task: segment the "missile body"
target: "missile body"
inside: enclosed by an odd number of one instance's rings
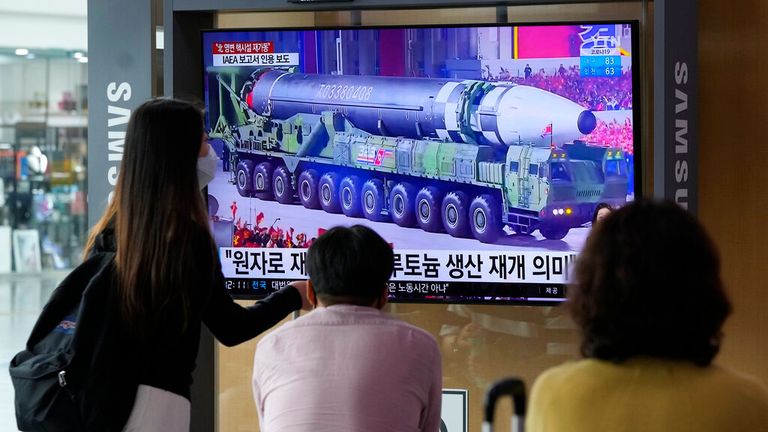
[[[541,146],[549,146],[551,142],[559,144],[579,138],[593,131],[597,123],[594,114],[568,99],[534,87],[510,84],[496,84],[483,81],[423,78],[292,73],[276,70],[268,70],[254,76],[255,80],[248,85],[241,96],[257,114],[278,119],[287,119],[297,114],[319,114],[324,111],[339,111],[358,128],[375,135],[440,139],[460,143],[472,143],[504,147],[521,142]]]

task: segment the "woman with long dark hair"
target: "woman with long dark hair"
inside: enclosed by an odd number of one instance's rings
[[[86,247],[86,254],[103,250],[115,252],[115,282],[119,295],[118,310],[132,346],[136,346],[136,364],[139,388],[124,431],[188,431],[190,418],[190,390],[199,344],[201,324],[205,324],[218,340],[229,347],[253,338],[305,304],[305,291],[302,285],[287,287],[251,307],[242,307],[235,303],[225,289],[217,252],[208,227],[208,220],[200,188],[203,174],[210,180],[210,150],[204,130],[202,112],[190,103],[170,99],[153,99],[135,109],[128,125],[122,161],[114,194],[104,214],[93,230]]]
[[[584,359],[553,368],[541,375],[533,386],[526,428],[527,432],[594,431],[630,432],[703,432],[768,430],[768,390],[758,381],[712,364],[721,346],[723,324],[732,309],[724,291],[717,250],[702,226],[693,216],[674,203],[660,203],[640,200],[615,210],[593,228],[577,261],[568,294],[567,306],[581,334],[581,351]]]

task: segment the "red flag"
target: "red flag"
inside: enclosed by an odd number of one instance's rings
[[[541,135],[542,138],[548,135],[552,135],[552,123],[549,123],[544,129]]]

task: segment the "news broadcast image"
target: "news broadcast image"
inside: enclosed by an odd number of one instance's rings
[[[635,195],[632,56],[632,23],[568,25],[216,31],[203,33],[204,89],[207,131],[219,160],[216,177],[208,187],[209,213],[227,284],[233,295],[264,296],[291,280],[306,278],[306,250],[319,235],[335,226],[361,224],[371,227],[393,246],[397,263],[389,288],[392,301],[492,303],[561,302],[569,271],[591,228],[595,207],[602,203],[619,208]]]

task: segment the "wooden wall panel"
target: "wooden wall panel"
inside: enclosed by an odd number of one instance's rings
[[[764,0],[741,0],[737,2],[703,0],[700,5],[700,174],[700,216],[720,249],[724,276],[734,307],[734,313],[726,324],[724,349],[719,359],[720,364],[758,376],[764,383],[768,383],[768,236],[768,145],[763,141],[768,120],[768,88],[766,84],[768,36],[768,3]]]

